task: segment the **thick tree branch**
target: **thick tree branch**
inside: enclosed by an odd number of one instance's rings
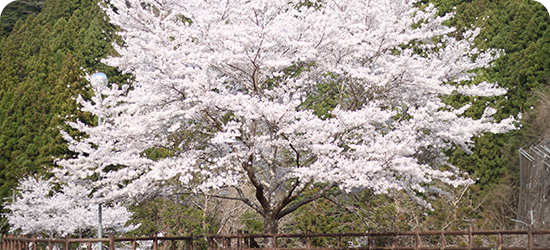
[[[281,201],[276,207],[274,210],[275,213],[278,213],[280,211],[287,205],[295,199],[300,192],[298,192],[294,193],[295,190],[300,184],[301,183],[299,178],[296,178],[291,188],[287,192],[285,196]]]
[[[241,197],[234,197],[217,195],[205,194],[206,196],[223,199],[232,200],[236,200],[241,201],[259,213],[263,216],[264,214],[263,210],[258,206],[251,202],[249,199]]]
[[[325,195],[325,193],[337,185],[334,183],[329,185],[325,187],[319,192],[307,198],[305,198],[290,206],[283,210],[279,213],[277,215],[277,219],[279,219],[290,213],[294,211],[300,207],[321,197]]]
[[[252,167],[253,155],[248,156],[248,161],[243,163],[242,165],[243,167],[246,171],[249,179],[255,188],[256,190],[255,196],[260,203],[264,211],[264,213],[268,213],[271,209],[270,205],[268,201],[265,196],[264,191],[265,187],[260,182],[257,178]]]

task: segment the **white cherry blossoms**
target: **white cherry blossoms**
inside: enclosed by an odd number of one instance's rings
[[[361,1],[357,0],[327,0],[310,8],[295,0],[111,0],[105,9],[113,25],[120,26],[123,45],[116,47],[119,56],[106,59],[105,63],[136,77],[130,88],[96,88],[96,98],[91,101],[79,100],[84,110],[103,117],[105,123],[95,128],[78,122],[70,125],[89,135],[82,139],[65,136],[78,157],[59,161],[58,177],[66,181],[86,178],[99,172],[103,178],[92,184],[105,200],[138,200],[156,193],[169,192],[182,187],[194,192],[207,192],[224,188],[235,188],[234,199],[240,199],[264,216],[271,216],[269,211],[280,213],[279,219],[294,207],[288,205],[316,182],[347,191],[366,188],[381,194],[393,189],[406,191],[410,194],[441,191],[433,184],[439,182],[455,186],[471,183],[458,169],[448,164],[443,151],[455,145],[468,149],[473,146],[471,138],[487,132],[502,133],[516,128],[512,117],[495,123],[492,118],[493,108],[489,107],[482,118],[476,119],[463,115],[469,106],[453,108],[441,99],[450,95],[486,96],[503,95],[506,91],[491,83],[472,84],[475,69],[488,66],[499,55],[497,50],[478,51],[471,45],[479,30],[467,31],[461,41],[447,35],[455,30],[441,24],[451,16],[438,17],[434,6],[414,7],[414,1],[400,0]],[[325,105],[330,111],[325,118],[314,114],[314,105]],[[257,190],[256,200],[247,198],[241,188],[247,185]],[[153,152],[163,152],[162,157],[152,157]]]

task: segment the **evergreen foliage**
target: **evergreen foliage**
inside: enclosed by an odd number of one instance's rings
[[[111,44],[114,28],[105,21],[105,16],[98,6],[96,0],[55,0],[37,1],[17,1],[4,11],[1,19],[4,26],[5,36],[0,43],[0,131],[0,198],[11,197],[12,190],[19,179],[27,175],[46,174],[46,170],[54,166],[53,159],[72,156],[58,130],[62,129],[68,131],[73,135],[77,133],[70,130],[64,121],[77,119],[93,125],[97,120],[89,114],[79,111],[74,99],[78,94],[88,99],[91,94],[87,86],[87,81],[82,77],[86,71],[93,72],[100,69],[112,76],[112,80],[122,82],[126,78],[118,72],[100,63],[99,59],[109,54],[112,49]],[[30,7],[41,7],[31,13]],[[24,13],[29,13],[26,19]]]
[[[474,99],[462,96],[456,96],[448,101],[460,103],[472,102],[473,106],[467,114],[471,116],[480,116],[487,101],[500,110],[494,117],[500,119],[521,113],[525,116],[537,102],[537,97],[533,93],[548,84],[550,79],[550,48],[548,27],[550,20],[548,12],[543,5],[535,1],[511,0],[496,1],[478,0],[469,2],[452,0],[434,0],[441,14],[455,10],[451,6],[456,6],[456,17],[447,23],[455,27],[458,31],[468,29],[470,25],[482,27],[482,31],[475,42],[480,49],[493,48],[503,49],[506,54],[495,61],[494,67],[481,70],[485,76],[483,80],[499,83],[501,87],[508,89],[507,96]],[[538,136],[537,134],[529,134],[522,130],[499,135],[488,134],[476,139],[476,146],[473,150],[473,154],[469,155],[459,149],[449,152],[452,163],[471,173],[474,178],[479,178],[477,183],[483,188],[495,184],[517,180],[517,148]]]
[[[201,208],[191,202],[196,199],[188,195],[184,195],[177,199],[155,198],[129,207],[134,213],[131,220],[127,223],[139,224],[141,226],[129,234],[133,236],[152,235],[161,232],[175,236],[195,234],[193,235],[206,235],[209,230],[216,230],[216,225],[212,218]]]
[[[98,59],[111,54],[115,28],[106,22],[96,0],[27,0],[13,2],[5,8],[0,19],[0,198],[11,197],[11,191],[20,177],[44,172],[53,166],[53,158],[71,154],[59,132],[59,127],[76,134],[65,125],[64,121],[79,119],[92,125],[97,121],[89,114],[80,112],[71,97],[81,94],[86,100],[91,94],[86,87],[87,83],[80,76],[85,74],[83,67],[89,72],[101,71],[106,73],[112,82],[123,83],[127,78],[114,69],[101,64]],[[507,96],[475,99],[465,96],[452,96],[447,101],[451,103],[473,102],[473,107],[468,110],[467,115],[480,116],[487,101],[500,110],[494,117],[502,119],[522,112],[526,128],[530,126],[531,116],[536,114],[538,97],[535,92],[547,87],[550,81],[550,35],[548,29],[550,18],[546,9],[535,0],[471,0],[425,0],[435,4],[441,14],[456,11],[456,16],[447,23],[457,28],[457,33],[469,29],[471,24],[483,28],[475,43],[480,48],[501,48],[507,53],[495,62],[495,67],[481,70],[483,77],[479,79],[498,83],[509,90]],[[451,211],[446,200],[434,201],[435,211],[416,219],[429,223],[436,229],[443,227],[461,229],[475,221],[489,225],[506,227],[511,225],[509,218],[513,218],[513,209],[514,197],[503,195],[502,190],[513,192],[518,175],[516,149],[539,135],[540,131],[531,129],[496,135],[488,134],[475,139],[476,145],[471,156],[459,149],[448,151],[451,162],[479,179],[477,185],[466,191],[465,198],[459,202],[452,214],[469,214],[468,218],[456,217],[452,223],[445,212]],[[410,229],[408,222],[415,221],[414,215],[422,212],[410,210],[408,215],[396,204],[398,197],[383,196],[366,199],[352,199],[341,196],[333,196],[338,203],[325,199],[307,205],[299,210],[290,224],[300,230],[310,230],[318,232],[335,232],[343,230],[363,230],[366,225],[349,224],[347,218],[365,220],[370,217],[382,229],[397,225],[398,229]],[[336,104],[338,96],[327,90],[334,87],[328,84],[318,86],[319,95],[307,100],[318,117],[327,117]],[[156,200],[141,208],[133,207],[136,211],[161,207],[158,216],[179,205],[164,201]],[[506,204],[507,210],[498,214],[494,206],[500,201]],[[257,228],[262,222],[251,219],[247,222],[250,229]],[[140,212],[135,218],[146,225],[147,217]],[[159,230],[151,224],[151,228],[142,227],[143,233]],[[393,213],[400,216],[397,221],[383,215]],[[357,208],[353,214],[348,210],[343,211],[344,206]],[[189,217],[203,216],[200,212]],[[371,215],[359,213],[367,210]],[[375,211],[385,211],[377,216]]]
[[[22,20],[26,19],[30,15],[37,15],[41,12],[44,0],[19,0],[17,1],[13,1],[6,5],[2,12],[0,19],[0,29],[2,29],[5,34],[9,34],[13,28],[17,20]],[[0,36],[3,35],[1,31]]]

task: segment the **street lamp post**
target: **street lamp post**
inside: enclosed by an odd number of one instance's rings
[[[108,80],[107,76],[103,73],[100,72],[93,74],[91,78],[93,84],[101,84],[104,86],[108,86]],[[98,238],[103,238],[102,233],[102,207],[101,203],[99,204],[98,205],[98,228],[97,232]],[[98,126],[102,126],[102,117],[98,115]],[[102,242],[98,242],[98,250],[102,250],[103,245]],[[98,180],[101,180],[101,176],[99,170],[98,173]]]

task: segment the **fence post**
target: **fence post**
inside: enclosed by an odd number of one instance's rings
[[[370,228],[368,230],[368,248],[369,250],[373,248],[373,235],[372,237],[373,230],[374,229]]]
[[[241,250],[242,248],[242,230],[237,230],[237,246],[236,246],[238,250]]]
[[[194,241],[194,236],[192,232],[190,234],[189,246],[189,250],[194,250],[194,244],[193,239]]]
[[[48,250],[53,250],[52,246],[52,242],[50,241],[48,241]]]
[[[415,233],[415,249],[418,250],[421,246],[421,242],[420,233],[419,235],[420,229],[417,227],[416,226]]]
[[[307,249],[311,249],[311,238],[310,236],[311,232],[310,230],[306,230],[306,247]]]
[[[251,248],[250,245],[250,238],[248,237],[249,231],[246,231],[246,230],[242,232],[245,234],[244,239],[244,244],[245,248]]]
[[[503,238],[501,233],[499,233],[498,236],[498,248],[501,249],[502,249],[503,245]]]
[[[442,249],[444,250],[446,247],[446,236],[444,232],[445,231],[442,231],[441,236],[441,241]]]
[[[16,239],[16,250],[21,250],[22,248],[22,243],[19,239],[19,237],[20,239],[22,235],[18,235],[17,237],[18,239]]]
[[[153,246],[153,250],[158,250],[158,234],[156,233],[155,232]]]
[[[208,250],[212,250],[214,248],[213,239],[213,231],[211,230],[209,230],[207,239],[208,241]]]
[[[395,249],[396,245],[396,242],[397,234],[393,234],[392,237],[391,248],[394,249]]]
[[[533,227],[531,224],[528,228],[528,249],[531,250],[533,249],[534,245]]]
[[[23,241],[21,242],[22,244],[22,249],[25,250],[29,250],[29,244],[31,244],[27,241]],[[21,235],[21,238],[28,238],[28,235]]]
[[[113,234],[112,233],[109,237],[109,249],[111,250],[115,250],[115,235]]]
[[[37,250],[37,246],[36,239],[37,241],[37,236],[35,236],[37,235],[33,236],[33,242],[32,240],[33,247],[32,248],[33,250]]]
[[[230,248],[231,244],[231,238],[229,237],[223,237],[223,247],[224,249],[229,248]]]
[[[338,236],[337,239],[337,248],[340,248],[341,246],[341,236]]]
[[[136,250],[136,241],[135,238],[132,242],[132,250]]]
[[[273,243],[273,246],[272,247],[276,249],[277,247],[278,249],[277,241],[277,237],[275,234],[272,239]]]
[[[33,242],[27,241],[25,243],[25,250],[29,250],[30,248],[30,244]],[[27,235],[25,235],[25,238],[29,239],[29,236]]]
[[[69,237],[70,237],[68,233],[65,237],[65,250],[69,250]]]
[[[87,250],[92,250],[92,242],[87,242]]]
[[[473,230],[473,226],[469,226],[468,229],[468,250],[471,250],[473,246],[473,236],[472,232]]]

